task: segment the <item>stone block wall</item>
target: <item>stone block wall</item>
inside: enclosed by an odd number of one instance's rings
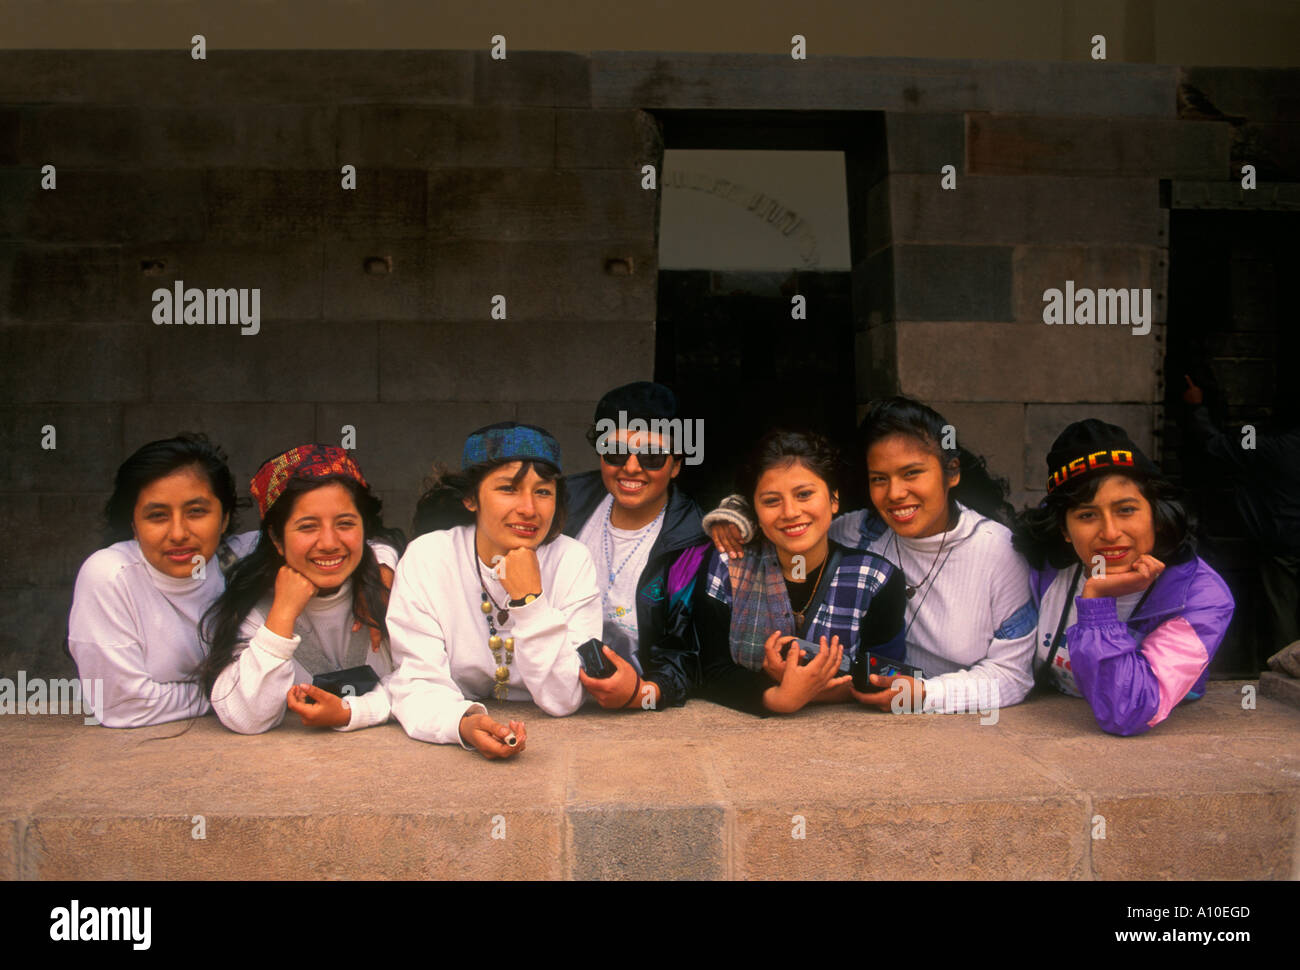
[[[1045,448],[1065,423],[1092,413],[1121,423],[1158,458],[1170,241],[1162,182],[1230,187],[1242,159],[1261,158],[1261,180],[1300,179],[1293,71],[1200,69],[1118,64],[826,57],[800,62],[783,55],[515,52],[502,62],[472,51],[229,51],[195,63],[186,52],[13,51],[0,54],[0,436],[0,527],[7,540],[0,555],[0,671],[69,672],[60,644],[77,566],[98,544],[100,511],[116,464],[140,443],[184,429],[204,430],[226,446],[241,482],[271,453],[309,439],[339,441],[344,424],[356,428],[356,452],[396,524],[407,526],[421,480],[435,456],[455,461],[465,431],[494,419],[527,418],[558,433],[573,470],[593,466],[582,434],[599,393],[621,382],[654,376],[658,193],[641,189],[641,165],[660,165],[664,146],[655,112],[838,112],[857,153],[848,158],[858,401],[900,390],[936,404],[1026,502],[1041,496]],[[261,288],[261,332],[151,324],[151,292],[178,279],[188,286]],[[1045,327],[1042,292],[1069,280],[1081,287],[1151,288],[1152,332],[1137,337],[1126,327]],[[40,189],[40,168],[57,166],[57,190]],[[357,166],[356,191],[341,190],[341,166]],[[490,317],[494,295],[507,296],[507,320]],[[56,426],[57,449],[40,448],[43,426]],[[955,189],[941,188],[941,166],[954,166]]]
[[[139,444],[183,430],[203,430],[226,448],[241,488],[264,458],[304,441],[340,442],[344,425],[355,427],[357,458],[384,500],[388,522],[408,528],[421,481],[435,459],[457,463],[465,433],[492,421],[518,417],[555,430],[573,471],[595,466],[583,435],[599,394],[612,385],[653,376],[658,197],[640,187],[640,165],[661,163],[658,128],[649,114],[633,108],[593,109],[586,57],[512,52],[505,65],[468,52],[228,52],[197,63],[184,52],[9,52],[0,55],[0,444],[0,528],[8,538],[0,558],[0,672],[72,670],[60,647],[78,565],[100,542],[100,515],[117,464]],[[260,288],[261,332],[246,337],[233,327],[155,326],[151,293],[179,279],[188,287]],[[56,190],[40,189],[41,168],[56,165]],[[340,168],[356,166],[356,190],[342,190]],[[506,320],[490,316],[496,294],[506,296]],[[40,448],[45,425],[56,427],[56,449]]]

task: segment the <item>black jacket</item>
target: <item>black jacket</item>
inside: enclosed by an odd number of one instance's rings
[[[700,657],[691,622],[692,605],[711,543],[702,530],[700,508],[672,484],[662,526],[638,581],[636,601],[639,659],[646,679],[659,685],[661,707],[683,705],[690,690],[700,682]],[[564,533],[575,539],[608,493],[597,470],[568,476],[565,480],[567,495],[567,519]]]

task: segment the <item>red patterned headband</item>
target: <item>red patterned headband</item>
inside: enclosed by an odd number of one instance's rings
[[[368,487],[358,465],[342,448],[313,444],[296,447],[264,463],[251,481],[250,490],[258,505],[260,515],[263,519],[291,480],[344,476],[356,481],[364,487]]]

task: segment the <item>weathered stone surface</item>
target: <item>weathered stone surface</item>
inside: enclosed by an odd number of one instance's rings
[[[1022,505],[1025,482],[1024,442],[1025,438],[1025,406],[1020,403],[976,403],[927,400],[928,404],[949,420],[955,429],[958,443],[985,458],[991,475],[1008,479],[1011,503],[1018,508]]]
[[[1168,211],[1160,208],[1157,180],[1146,179],[968,176],[958,178],[956,190],[943,190],[937,177],[916,175],[892,175],[871,191],[887,192],[893,242],[1011,244],[1034,243],[1059,244],[1080,243],[1166,246],[1168,237]]]
[[[35,821],[27,830],[29,878],[47,880],[283,879],[386,880],[464,879],[527,880],[562,878],[558,812],[513,812],[505,818],[507,839],[492,840],[490,817],[481,812],[433,813],[416,811],[373,818],[350,813],[249,816],[202,813],[133,818],[104,815],[71,818],[55,816]],[[193,838],[197,816],[202,815],[206,838]],[[285,846],[296,846],[297,854],[285,853]]]
[[[339,140],[336,165],[354,164],[360,172],[363,167],[398,168],[467,167],[551,168],[556,159],[556,112],[540,107],[448,106],[371,104],[343,106],[339,113]]]
[[[892,250],[893,288],[893,312],[885,319],[924,320],[1006,321],[1012,318],[1012,251],[1010,247],[901,245]]]
[[[584,55],[567,52],[545,51],[512,51],[507,48],[506,59],[494,60],[488,51],[474,52],[474,104],[479,105],[528,105],[566,107],[586,107],[592,104],[589,58]]]
[[[644,377],[645,362],[654,359],[654,327],[652,323],[518,322],[489,320],[486,308],[482,320],[451,323],[390,323],[382,325],[379,382],[383,401],[439,400],[503,402],[559,400],[596,400],[608,389]],[[500,363],[502,348],[528,348],[527,360],[503,370]],[[557,371],[568,375],[561,386],[554,378]],[[617,346],[620,352],[612,357],[606,348]],[[482,367],[466,366],[466,361],[480,362]]]
[[[1227,182],[1172,182],[1171,208],[1178,209],[1208,208],[1213,209],[1272,209],[1284,211],[1300,210],[1300,184],[1282,183],[1264,183],[1251,190],[1244,189],[1239,180]]]
[[[570,875],[581,879],[715,879],[727,876],[726,810],[709,775],[709,760],[702,744],[647,740],[612,746],[585,745],[574,750],[568,771],[567,807]],[[645,718],[641,713],[626,716]]]
[[[1285,180],[1293,182],[1300,178],[1300,124],[1248,124],[1239,128],[1232,150],[1230,178],[1240,181],[1244,164],[1254,165],[1257,180]]]
[[[121,460],[122,418],[119,408],[99,405],[0,405],[0,453],[7,457],[0,469],[0,491],[57,491],[99,486],[110,482]],[[46,425],[54,428],[53,448],[43,448]],[[5,376],[7,387],[23,379],[18,373]]]
[[[106,489],[102,492],[70,493],[9,493],[0,505],[0,522],[7,537],[5,557],[0,558],[0,587],[54,587],[72,584],[84,558],[100,547],[104,523],[102,512],[112,482],[76,482],[79,487]]]
[[[118,402],[144,400],[148,393],[147,375],[144,366],[152,324],[146,320],[137,326],[126,324],[8,324],[0,328],[0,373],[4,374],[6,399],[19,404],[54,403],[71,405],[88,402]]]
[[[1260,674],[1259,683],[1259,694],[1300,709],[1300,680],[1269,670],[1265,670]]]
[[[908,58],[819,57],[799,62],[786,55],[719,54],[614,52],[598,52],[591,55],[592,103],[597,107],[870,110],[941,112],[974,110],[1019,113],[1173,118],[1176,68],[1144,65],[1048,62],[1002,62]]]
[[[562,401],[520,401],[516,406],[518,420],[544,427],[555,436],[560,445],[565,474],[569,474],[596,469],[600,464],[598,455],[586,438],[586,433],[593,423],[600,392],[587,401],[574,402]],[[641,371],[634,376],[618,378],[625,383],[634,380],[649,380],[653,378],[652,360],[641,361]],[[706,427],[704,443],[704,462],[709,460],[709,436]],[[606,391],[620,385],[611,381]]]
[[[153,170],[225,168],[325,169],[332,165],[335,155],[336,106],[316,104],[220,104],[182,107],[140,106],[138,91],[124,104],[39,104],[23,108],[21,163],[38,167],[50,161],[60,168],[141,168]]]
[[[12,321],[28,321],[57,324],[73,321],[102,321],[118,319],[121,248],[117,246],[88,247],[0,242],[0,317]]]
[[[75,577],[75,570],[62,579],[62,585],[44,586],[2,586],[0,592],[6,603],[7,624],[0,626],[0,677],[14,678],[21,669],[32,676],[67,678],[76,676],[75,663],[64,648]],[[88,543],[91,552],[96,543]]]
[[[20,153],[20,127],[21,115],[19,110],[15,108],[0,109],[0,165],[17,165]]]
[[[1151,312],[1153,324],[1166,322],[1169,250],[1152,247],[1036,246],[1017,246],[1012,257],[1014,320],[1041,323],[1046,305],[1044,295],[1049,288],[1063,291],[1067,280],[1073,280],[1077,293],[1079,289],[1151,289]]]
[[[1066,118],[988,115],[976,112],[968,115],[967,136],[968,169],[971,174],[1005,175],[1044,174],[1117,177],[1185,178],[1222,178],[1227,175],[1232,131],[1227,123],[1113,118]]]
[[[353,734],[308,731],[292,719],[264,736],[240,737],[211,718],[130,731],[83,726],[78,717],[18,716],[0,719],[13,766],[0,799],[0,818],[20,821],[14,854],[27,877],[62,878],[301,877],[303,859],[313,859],[325,877],[515,878],[696,876],[714,878],[1295,878],[1300,712],[1264,699],[1255,711],[1242,711],[1237,682],[1213,682],[1204,700],[1178,708],[1169,720],[1144,736],[1117,739],[1098,732],[1085,702],[1053,694],[1037,695],[982,725],[979,716],[901,717],[847,708],[822,708],[762,721],[702,702],[656,713],[611,713],[588,708],[566,719],[549,719],[530,705],[492,705],[493,715],[526,721],[528,750],[515,760],[491,764],[457,747],[412,742],[395,723]],[[1106,818],[1106,839],[1094,838],[1098,813]],[[207,839],[192,838],[201,814]],[[937,770],[917,774],[919,760]]]
[[[855,365],[857,396],[860,403],[868,402],[874,398],[894,395],[900,392],[897,359],[897,326],[891,323],[873,327],[868,330],[855,332]],[[864,416],[859,407],[858,422]]]
[[[0,53],[0,103],[40,103],[95,102],[115,104],[210,106],[214,104],[289,104],[296,101],[321,104],[375,101],[438,104],[468,104],[474,100],[474,52],[466,51],[394,50],[277,50],[211,50],[207,61],[194,62],[186,45],[176,49],[155,51],[16,50]]]
[[[439,385],[431,381],[426,387],[425,398],[417,403],[361,403],[347,404],[323,403],[317,406],[316,440],[339,443],[341,426],[350,424],[355,430],[356,456],[372,487],[388,492],[398,492],[408,495],[412,508],[421,491],[421,484],[436,463],[458,470],[465,439],[470,432],[487,424],[514,419],[516,414],[514,403],[461,403],[441,397]],[[404,529],[409,526],[409,518],[389,522]]]
[[[1157,400],[1157,374],[1163,354],[1152,333],[1136,337],[1130,328],[1115,326],[1053,326],[1038,324],[897,322],[897,372],[904,393],[926,400],[944,397],[970,401],[1089,402],[1100,403],[1150,401]]]
[[[356,189],[344,189],[337,170],[304,172],[277,170],[211,172],[208,177],[208,239],[255,242],[279,238],[299,238],[323,235],[345,239],[354,237],[395,239],[424,236],[426,213],[426,173],[416,170],[362,168],[357,172]]]
[[[663,137],[656,119],[648,112],[628,109],[610,110],[561,110],[556,112],[555,166],[560,169],[591,168],[616,169],[626,167],[639,171],[642,165],[652,164],[660,168],[663,151]]]
[[[656,313],[658,255],[651,241],[612,242],[530,242],[516,243],[464,242],[437,244],[429,248],[427,257],[434,267],[428,306],[421,319],[448,320],[488,317],[494,295],[505,295],[509,321],[522,322],[562,319],[573,321],[654,321]]]
[[[928,174],[939,180],[943,166],[954,165],[958,176],[969,171],[966,156],[966,115],[958,112],[940,114],[900,111],[884,112],[888,172]]]
[[[265,404],[321,400],[338,401],[377,400],[377,325],[294,321],[263,317],[259,334],[249,335],[232,326],[156,327],[148,347],[150,400],[156,402],[182,401],[187,402],[259,401]],[[184,385],[178,386],[176,371],[179,362],[185,362]]]
[[[425,239],[391,239],[375,238],[358,240],[328,239],[324,241],[324,269],[322,285],[322,309],[325,319],[344,321],[425,320],[431,318],[432,293],[437,281],[438,269],[432,258],[431,247]]]
[[[4,818],[0,820],[0,880],[8,881],[15,881],[21,878],[18,847],[21,840],[20,827],[22,823],[19,819]]]
[[[651,241],[655,239],[656,193],[641,188],[639,169],[620,170],[583,170],[555,171],[512,169],[442,169],[429,172],[429,232],[451,240],[483,240],[487,241],[624,239]]]
[[[18,169],[4,174],[5,181],[11,184],[0,190],[6,199],[3,234],[37,242],[88,243],[187,241],[201,238],[204,231],[204,197],[202,173],[191,171],[109,171],[58,167],[56,190],[41,190],[39,168]]]
[[[1188,67],[1177,70],[1180,93],[1180,117],[1228,116],[1233,119],[1247,119],[1254,122],[1300,123],[1300,99],[1294,94],[1300,86],[1300,70],[1275,68],[1213,67]]]
[[[322,315],[324,244],[317,240],[285,240],[279,241],[236,243],[160,243],[123,248],[120,264],[120,295],[117,311],[120,319],[132,320],[135,326],[150,331],[150,339],[176,340],[185,331],[199,329],[195,326],[156,325],[151,321],[155,303],[152,295],[158,288],[171,290],[179,279],[187,289],[259,289],[260,314],[264,327],[269,320],[320,320]],[[221,332],[233,330],[228,324],[209,328]]]
[[[1288,826],[1294,830],[1300,809],[1295,791],[1197,795],[1179,794],[1160,797],[1098,798],[1092,803],[1096,814],[1106,819],[1106,838],[1093,841],[1092,863],[1096,878],[1111,880],[1146,879],[1179,880],[1285,879],[1294,878],[1295,837],[1285,837]]]
[[[338,429],[323,437],[318,434],[315,420],[316,408],[312,403],[283,402],[270,406],[258,403],[234,403],[222,400],[217,403],[198,403],[191,398],[186,387],[167,400],[124,407],[122,445],[117,461],[121,461],[134,449],[150,441],[171,437],[181,432],[202,432],[227,452],[229,465],[241,495],[245,494],[248,483],[262,462],[291,447],[316,441],[340,444]],[[257,510],[253,507],[242,511],[239,521],[240,531],[257,528]]]

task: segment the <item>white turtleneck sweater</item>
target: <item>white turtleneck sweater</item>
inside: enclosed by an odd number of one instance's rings
[[[205,563],[203,579],[170,577],[148,563],[136,540],[126,540],[94,552],[78,571],[69,621],[69,647],[82,680],[100,680],[103,685],[102,710],[94,712],[101,724],[111,727],[137,727],[204,715],[210,708],[195,674],[207,652],[199,640],[198,625],[203,614],[224,589],[225,581],[215,555]],[[226,541],[238,557],[246,555],[257,542],[257,531],[228,537]]]
[[[907,583],[918,587],[905,606],[907,661],[925,671],[925,711],[963,713],[1018,704],[1033,686],[1032,664],[1037,624],[1030,592],[1030,570],[1012,546],[1010,530],[957,503],[961,516],[949,533],[916,539],[903,538],[888,528],[865,547],[901,566]],[[833,539],[851,547],[862,548],[862,526],[870,513],[863,509],[834,519],[829,533]]]
[[[353,580],[350,576],[334,593],[313,596],[295,622],[293,637],[284,639],[264,625],[274,602],[273,591],[262,598],[243,620],[233,658],[216,679],[212,692],[212,707],[224,725],[241,734],[263,733],[281,724],[287,712],[287,693],[294,684],[310,684],[315,675],[354,666],[346,658],[362,655],[380,678],[380,683],[364,695],[344,698],[344,702],[351,710],[350,722],[335,729],[346,732],[386,722],[391,712],[386,682],[393,668],[388,641],[383,639],[378,650],[372,649],[368,625],[354,632]],[[308,670],[294,655],[306,644],[319,650],[326,662],[326,669]],[[396,550],[386,544],[370,540],[369,545],[381,565],[396,569],[398,559]]]
[[[459,721],[469,711],[487,712],[483,705],[465,699],[493,697],[497,662],[488,644],[489,630],[483,610],[481,580],[498,607],[510,598],[492,570],[476,557],[472,525],[425,534],[411,542],[397,569],[387,615],[395,671],[388,683],[393,713],[411,738],[438,743],[460,742]],[[575,712],[583,700],[577,646],[602,634],[602,607],[595,569],[587,549],[575,539],[561,535],[537,549],[543,594],[526,606],[509,609],[505,622],[496,624],[502,636],[516,639],[513,661],[508,667],[508,700],[532,701],[553,717]]]

